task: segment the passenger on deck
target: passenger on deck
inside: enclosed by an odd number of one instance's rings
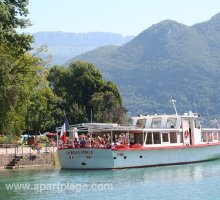
[[[78,139],[79,138],[75,138],[74,140],[74,144],[75,148],[79,148],[80,147],[80,143]]]
[[[80,141],[80,146],[81,148],[85,148],[86,146],[86,141],[84,136]]]
[[[90,135],[87,135],[85,138],[86,146],[87,148],[91,148],[91,139]]]

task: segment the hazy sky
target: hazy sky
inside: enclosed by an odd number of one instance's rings
[[[146,29],[150,26],[166,19],[170,19],[188,25],[192,25],[196,23],[209,20],[214,15],[220,12],[220,0],[29,0],[29,6],[28,6],[30,13],[28,17],[34,25],[24,31],[32,33],[43,31],[60,31],[81,33],[82,32],[93,32],[95,31],[119,33],[123,35],[136,35]]]

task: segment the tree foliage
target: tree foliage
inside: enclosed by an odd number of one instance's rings
[[[29,21],[26,17],[28,13],[27,7],[28,1],[26,0],[1,0],[0,3],[0,132],[4,132],[7,134],[19,134],[26,129],[45,129],[52,126],[56,123],[52,117],[51,117],[57,109],[54,109],[59,100],[53,93],[48,85],[47,76],[47,71],[44,66],[45,62],[41,59],[32,55],[28,51],[30,49],[32,38],[31,36],[17,33],[16,28],[24,28],[29,25]]]
[[[126,110],[122,106],[122,100],[119,92],[115,84],[111,82],[107,82],[103,80],[102,75],[92,64],[84,62],[76,62],[71,64],[66,68],[60,66],[56,66],[50,69],[50,74],[48,78],[55,94],[63,99],[63,108],[69,116],[71,123],[79,123],[93,120],[97,122],[107,122],[120,121]]]
[[[27,4],[28,6],[28,0],[0,0],[0,40],[2,44],[3,42],[8,46],[12,48],[17,48],[20,52],[24,52],[31,49],[31,42],[33,41],[33,37],[29,35],[25,34],[21,34],[17,33],[16,29],[20,28],[21,29],[25,28],[30,25],[30,21],[26,18],[28,13]]]
[[[40,58],[34,57],[30,53],[21,54],[17,53],[16,50],[5,48],[1,45],[0,62],[0,109],[0,131],[11,133],[20,133],[24,130],[29,128],[31,129],[33,128],[38,129],[48,127],[43,122],[42,115],[46,114],[46,109],[48,105],[48,101],[55,97],[48,85],[47,76],[47,71],[44,67],[44,64]],[[48,116],[48,114],[43,117],[45,120],[45,116]]]
[[[121,104],[119,100],[114,94],[112,91],[106,90],[108,91],[102,92],[98,92],[93,94],[92,96],[91,103],[95,109],[94,115],[94,119],[104,122],[124,122],[123,118],[124,116],[125,110],[121,105]]]

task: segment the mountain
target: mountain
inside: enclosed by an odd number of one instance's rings
[[[79,33],[56,32],[55,32],[38,32],[33,34],[35,40],[33,44],[33,48],[37,48],[43,45],[47,45],[48,53],[52,55],[54,64],[64,64],[70,59],[75,56],[98,47],[106,45],[119,45],[117,46],[124,44],[129,41],[134,37],[132,36],[127,36],[123,37],[122,35],[118,34],[111,33],[105,32],[101,32]]]
[[[220,13],[212,17],[209,21],[201,23],[194,25],[194,29],[195,27],[197,31],[204,36],[210,49],[212,55],[219,59],[220,53],[220,22]]]
[[[212,116],[220,111],[220,23],[220,14],[217,14],[208,21],[189,26],[170,20],[165,20],[145,30],[129,42],[117,48],[111,50],[107,53],[102,53],[100,48],[75,57],[69,61],[82,60],[94,63],[103,73],[106,78],[116,83],[121,91],[124,101],[125,107],[133,114],[149,112],[166,113],[175,112],[168,100],[172,97],[176,98],[177,102],[177,107],[179,112],[186,112],[190,110],[196,111],[205,116]]]

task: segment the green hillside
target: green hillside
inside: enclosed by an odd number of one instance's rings
[[[117,84],[122,94],[125,106],[132,114],[157,112],[158,113],[170,113],[174,112],[169,101],[172,95],[177,101],[177,108],[180,113],[190,110],[199,112],[202,116],[211,116],[220,114],[220,43],[220,13],[206,22],[191,26],[187,26],[170,20],[166,20],[152,26],[145,30],[132,40],[124,45],[117,48],[102,52],[106,47],[91,51],[74,58],[73,60],[82,60],[93,63],[102,70],[104,76]]]

